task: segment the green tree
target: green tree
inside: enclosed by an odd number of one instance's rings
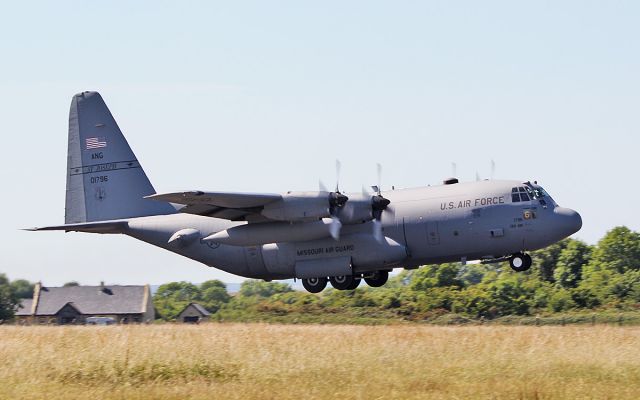
[[[582,277],[582,269],[588,262],[591,256],[592,248],[584,242],[577,240],[569,239],[565,248],[559,254],[556,267],[554,271],[554,278],[557,284],[565,288],[576,288]]]
[[[467,314],[474,317],[480,317],[491,318],[495,316],[493,313],[496,308],[495,303],[490,294],[482,285],[474,285],[461,292],[453,308],[457,312]]]
[[[520,273],[513,273],[510,271],[501,272],[495,281],[485,284],[488,292],[495,307],[493,313],[500,315],[507,315],[511,314],[518,315],[527,315],[530,311],[530,303],[535,291],[538,282],[534,276]]]
[[[542,281],[554,282],[554,273],[560,254],[567,245],[569,239],[566,239],[539,250],[532,253],[533,263],[534,261],[533,270],[538,271],[539,277]]]
[[[616,274],[611,278],[608,286],[609,290],[609,295],[614,298],[621,300],[628,300],[634,303],[640,302],[640,270],[630,270],[622,274]]]
[[[196,301],[200,298],[201,293],[199,287],[191,283],[182,281],[183,282],[173,282],[161,285],[154,296],[154,304],[159,313],[165,320],[174,320],[180,312],[191,302]]]
[[[446,263],[448,264],[434,265],[427,265],[413,272],[410,285],[411,290],[418,291],[422,291],[438,287],[446,287],[451,286],[462,287],[463,283],[458,277],[460,269],[460,265],[456,263]]]
[[[17,297],[21,299],[26,298],[33,298],[34,284],[26,280],[22,279],[18,279],[11,282],[10,284]]]
[[[79,282],[75,281],[70,281],[63,284],[63,287],[71,287],[80,286]]]
[[[592,259],[595,267],[599,269],[604,269],[620,273],[624,273],[629,270],[636,270],[640,269],[640,233],[634,232],[626,227],[621,226],[615,228],[610,231],[599,241],[597,246],[593,253]]]
[[[230,301],[230,297],[226,289],[226,285],[222,282],[218,280],[210,280],[203,282],[200,286],[200,295],[199,300],[201,303],[209,312],[214,313],[218,311],[222,306]]]
[[[246,280],[241,285],[239,293],[245,297],[269,297],[277,293],[285,293],[293,291],[293,290],[287,283],[269,282],[258,280]]]
[[[19,298],[16,293],[14,289],[11,285],[9,280],[5,274],[0,274],[0,321],[4,321],[13,318],[14,314],[16,308],[19,303]]]
[[[572,297],[570,292],[566,289],[562,288],[558,288],[552,292],[549,298],[548,303],[548,307],[551,311],[556,312],[566,311],[570,309],[575,307],[575,303]]]
[[[496,264],[483,264],[477,263],[475,264],[467,264],[459,269],[458,279],[461,281],[464,286],[476,285],[482,282],[485,276],[488,272],[496,270]]]

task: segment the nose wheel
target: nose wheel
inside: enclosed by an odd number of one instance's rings
[[[532,264],[532,260],[531,256],[525,253],[516,253],[509,258],[509,262],[510,266],[514,271],[518,272],[522,272],[528,270]]]

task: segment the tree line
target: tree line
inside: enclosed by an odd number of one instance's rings
[[[448,315],[457,315],[472,319],[490,320],[506,316],[552,315],[556,313],[578,312],[588,310],[626,312],[640,311],[640,234],[625,227],[616,227],[610,231],[594,246],[575,239],[566,239],[546,248],[532,253],[534,264],[529,271],[517,273],[512,271],[507,263],[492,264],[458,263],[425,266],[414,270],[406,270],[390,278],[387,284],[380,288],[361,287],[353,291],[326,290],[319,294],[295,291],[286,283],[246,280],[238,292],[231,296],[222,282],[213,280],[197,285],[187,282],[172,282],[160,286],[153,297],[155,307],[162,319],[170,321],[190,302],[198,302],[213,314],[211,319],[225,321],[339,322],[374,322],[384,320],[428,320]],[[28,290],[29,281],[8,282],[5,276],[0,275],[0,303],[9,305]],[[11,313],[12,307],[0,306],[0,319]]]

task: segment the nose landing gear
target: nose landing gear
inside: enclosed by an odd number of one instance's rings
[[[517,272],[521,272],[529,270],[532,264],[532,260],[531,256],[525,253],[515,253],[509,258],[509,262],[510,266],[513,270]]]

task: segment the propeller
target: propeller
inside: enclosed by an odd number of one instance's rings
[[[339,181],[341,168],[341,164],[339,160],[336,160],[335,168],[336,172],[336,184],[334,192],[329,192],[324,184],[320,180],[319,187],[321,193],[328,193],[329,209],[332,221],[330,228],[330,234],[335,240],[339,240],[342,224],[338,216],[340,209],[342,209],[349,199],[346,195],[342,194],[339,189]]]
[[[383,212],[389,212],[393,214],[393,209],[389,208],[391,201],[388,199],[383,197],[381,192],[382,168],[381,164],[377,163],[377,185],[370,187],[375,191],[375,195],[371,197],[371,204],[373,220],[373,234],[377,241],[383,241],[382,225],[381,220]]]
[[[496,167],[495,161],[492,158],[491,163],[491,168],[490,179],[493,180],[494,178]]]

